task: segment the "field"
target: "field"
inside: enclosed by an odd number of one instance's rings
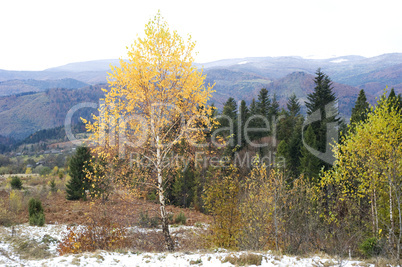
[[[115,197],[110,200],[105,204],[86,201],[67,201],[65,197],[64,185],[68,177],[60,178],[49,176],[21,176],[23,183],[23,189],[10,198],[11,189],[8,184],[11,178],[4,176],[0,182],[0,195],[2,223],[9,226],[0,226],[0,265],[11,266],[27,265],[32,266],[68,266],[72,265],[83,266],[107,266],[111,265],[124,266],[235,266],[251,265],[272,266],[336,266],[342,262],[342,266],[371,266],[370,264],[355,260],[334,259],[324,255],[308,255],[304,257],[288,256],[268,251],[251,252],[247,251],[229,251],[219,248],[212,248],[205,242],[205,238],[211,218],[193,209],[183,209],[169,205],[168,210],[172,216],[171,232],[176,244],[176,250],[173,254],[165,251],[163,236],[158,226],[151,224],[152,218],[156,218],[160,207],[153,201],[142,199],[134,199],[129,202]],[[125,247],[112,250],[97,249],[91,252],[67,253],[61,256],[58,249],[70,230],[78,233],[87,226],[99,222],[102,215],[125,229],[125,240],[130,244]],[[27,200],[33,196],[42,200],[46,221],[44,227],[28,226]],[[181,212],[185,214],[185,221],[179,222],[174,220]],[[49,183],[55,178],[55,186],[49,187]]]

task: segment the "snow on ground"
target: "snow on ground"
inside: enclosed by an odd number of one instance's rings
[[[348,59],[338,59],[330,61],[332,63],[340,63],[348,61]]]
[[[213,252],[199,252],[151,253],[129,252],[121,253],[115,252],[99,251],[92,253],[84,253],[76,255],[72,255],[58,256],[56,250],[57,242],[51,242],[48,249],[52,256],[46,259],[36,260],[28,260],[22,259],[14,252],[12,246],[7,238],[11,236],[12,232],[11,228],[0,227],[0,266],[69,266],[73,265],[80,266],[234,266],[229,262],[225,262],[225,257],[238,257],[243,254],[256,254],[262,256],[261,266],[325,266],[340,265],[336,260],[317,256],[308,258],[304,258],[293,256],[281,256],[275,255],[269,252],[264,253],[256,252],[229,252],[223,249]],[[45,238],[52,238],[57,240],[61,240],[67,228],[67,225],[46,225],[43,227],[33,227],[26,224],[14,227],[17,236],[40,242]],[[350,260],[344,260],[341,266],[368,266],[361,262]],[[143,232],[144,229],[137,229]]]

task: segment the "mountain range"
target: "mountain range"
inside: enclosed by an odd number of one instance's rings
[[[303,104],[308,94],[314,90],[314,76],[318,67],[332,79],[334,90],[339,100],[339,108],[343,117],[348,118],[360,89],[365,89],[369,101],[373,104],[378,96],[382,94],[385,87],[394,88],[397,93],[402,93],[402,54],[396,53],[367,58],[359,56],[348,56],[325,59],[308,59],[300,57],[265,57],[229,59],[195,65],[207,75],[206,83],[216,83],[212,100],[219,109],[229,97],[234,97],[238,101],[244,99],[249,104],[253,98],[257,98],[258,93],[261,88],[268,88],[271,97],[275,94],[280,104],[284,106],[288,97],[293,93],[297,95]],[[103,96],[102,87],[106,87],[106,77],[111,65],[120,65],[117,59],[73,63],[40,71],[16,71],[0,70],[0,135],[21,139],[36,131],[62,125],[68,110],[78,103],[85,102],[97,103],[99,98]],[[95,110],[81,110],[82,115],[88,116]]]

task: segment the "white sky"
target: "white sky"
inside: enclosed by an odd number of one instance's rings
[[[195,61],[201,63],[222,59],[261,56],[311,56],[326,57],[348,55],[374,56],[386,53],[402,52],[402,2],[396,0],[366,1],[356,0],[312,0],[236,1],[217,0],[187,1],[117,0],[113,1],[93,0],[26,0],[1,0],[0,5],[0,69],[15,70],[40,70],[73,62],[126,57],[126,46],[130,45],[138,34],[142,35],[146,23],[156,14],[159,9],[171,28],[178,31],[184,38],[189,33],[197,43],[196,49],[199,53]]]

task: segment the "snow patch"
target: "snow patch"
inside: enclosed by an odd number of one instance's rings
[[[165,252],[159,253],[133,252],[133,251],[124,253],[101,251],[71,255],[58,256],[56,250],[57,242],[49,247],[49,250],[53,256],[47,259],[35,260],[28,260],[22,259],[14,252],[12,247],[5,237],[11,235],[11,228],[0,227],[0,266],[19,266],[23,265],[30,266],[70,266],[74,265],[83,266],[227,266],[234,266],[224,260],[226,256],[237,257],[243,254],[251,252],[230,252],[224,249],[218,249],[213,252],[209,251],[180,252],[170,253]],[[316,256],[305,258],[293,256],[278,256],[269,251],[265,252],[252,252],[262,256],[261,266],[319,266],[339,264],[336,260],[323,256]],[[67,225],[46,225],[43,227],[35,227],[25,224],[16,226],[16,234],[40,242],[46,234],[60,241],[62,239],[67,229]],[[346,267],[359,266],[362,262],[346,259],[342,260],[341,265]],[[183,226],[170,229],[177,231],[187,227]],[[145,228],[134,228],[130,230],[146,231]],[[75,226],[79,228],[83,226]]]
[[[330,61],[332,63],[341,63],[349,60],[347,59],[338,59]]]
[[[236,64],[241,65],[248,63],[248,61],[242,61]]]

